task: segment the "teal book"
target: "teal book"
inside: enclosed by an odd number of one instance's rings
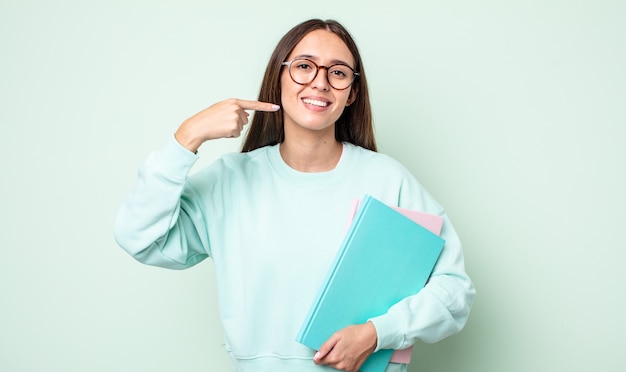
[[[349,325],[365,323],[368,319],[384,314],[393,305],[408,296],[415,294],[424,287],[437,261],[445,242],[442,238],[380,201],[368,195],[361,202],[324,282],[304,321],[295,340],[316,351],[335,332]],[[362,372],[383,372],[391,359],[394,350],[380,350],[370,356],[361,368]]]

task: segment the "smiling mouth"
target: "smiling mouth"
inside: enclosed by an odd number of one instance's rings
[[[319,101],[321,100],[308,99],[306,98],[302,101],[306,104],[307,104],[319,107],[327,107],[329,104],[329,102]]]

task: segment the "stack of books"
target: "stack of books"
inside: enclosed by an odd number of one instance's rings
[[[347,233],[330,268],[326,278],[296,338],[298,342],[316,350],[337,331],[350,325],[364,323],[374,317],[385,314],[389,308],[404,298],[418,293],[425,285],[446,242],[439,236],[443,221],[442,217],[417,211],[391,207],[367,194],[362,201],[355,203]],[[390,362],[409,364],[412,348],[402,350],[380,350],[370,356],[360,369],[364,372],[383,372]]]

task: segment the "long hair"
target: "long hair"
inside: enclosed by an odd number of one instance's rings
[[[355,60],[355,70],[360,74],[351,85],[352,93],[356,95],[356,99],[351,105],[347,106],[335,124],[335,137],[337,141],[350,143],[373,151],[377,150],[374,134],[372,116],[367,83],[362,60],[355,42],[347,30],[340,24],[333,20],[311,19],[296,26],[283,36],[276,47],[268,63],[262,83],[258,98],[259,101],[281,104],[280,76],[283,66],[281,65],[300,41],[311,31],[322,29],[332,32],[342,39],[352,54]],[[255,112],[254,116],[243,145],[242,152],[248,152],[264,146],[277,144],[284,141],[283,112],[280,110],[276,112]]]

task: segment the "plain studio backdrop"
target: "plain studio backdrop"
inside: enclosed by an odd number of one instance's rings
[[[279,38],[295,24],[313,17],[337,19],[352,32],[361,50],[369,83],[380,150],[404,163],[449,212],[464,244],[467,269],[479,291],[465,331],[434,345],[416,344],[410,372],[624,371],[626,321],[623,313],[626,303],[626,174],[626,6],[624,1],[491,0],[294,2],[262,1],[85,1],[3,0],[0,4],[0,148],[2,160],[0,298],[0,371],[75,371],[114,372],[229,371],[217,310],[213,266],[210,259],[187,271],[172,271],[140,265],[114,244],[112,232],[117,209],[134,182],[138,166],[152,150],[163,146],[183,120],[217,101],[232,97],[256,99],[266,64]],[[200,168],[226,151],[238,151],[241,139],[216,141],[201,148]]]

